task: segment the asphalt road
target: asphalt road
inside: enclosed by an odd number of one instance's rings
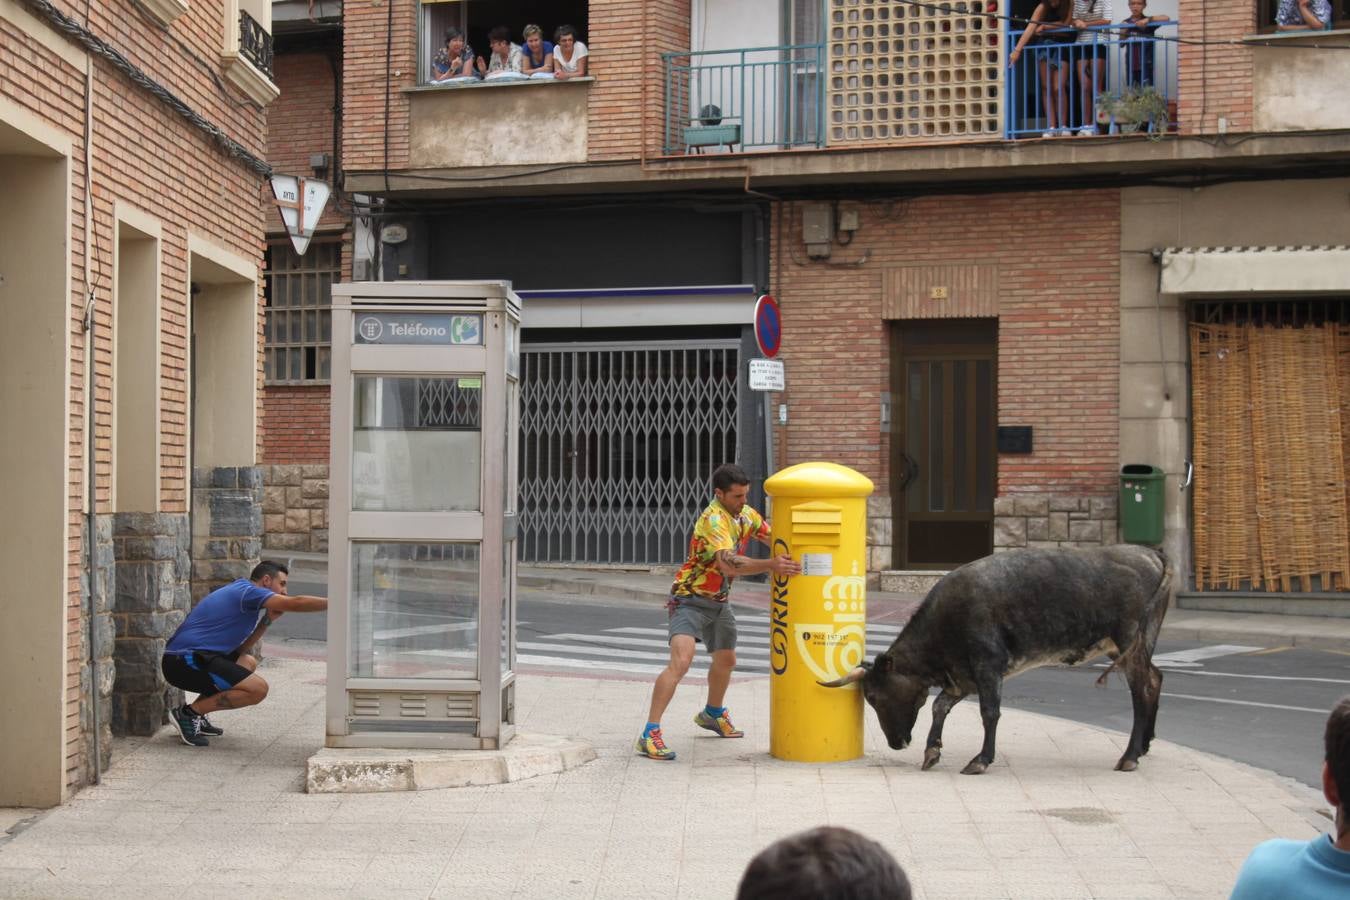
[[[1163,639],[1154,658],[1164,672],[1164,687],[1157,728],[1159,738],[1276,772],[1316,788],[1320,787],[1322,732],[1328,710],[1338,698],[1350,693],[1350,653],[1278,646],[1211,644]],[[518,608],[519,669],[649,678],[663,665],[665,612],[658,602],[521,593]],[[1113,673],[1105,687],[1095,686],[1105,661],[1080,667],[1049,667],[1030,671],[1005,683],[1003,701],[1007,707],[1037,712],[1124,732],[1131,730],[1131,702],[1123,677]],[[274,626],[267,639],[321,643],[327,639],[325,614],[288,614]],[[768,669],[758,660],[762,615],[738,612],[741,622],[743,675],[764,675]],[[887,645],[895,628],[869,628],[868,655]],[[325,594],[326,584],[292,580],[291,593]],[[433,632],[406,640],[431,646],[444,639]],[[977,748],[948,747],[948,754],[973,755]],[[974,706],[974,697],[962,702]]]

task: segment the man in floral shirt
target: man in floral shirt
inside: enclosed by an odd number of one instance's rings
[[[739,466],[726,464],[714,471],[711,479],[715,497],[695,523],[687,560],[676,576],[668,604],[670,661],[655,682],[647,724],[637,742],[637,752],[652,759],[673,760],[677,755],[665,746],[660,729],[660,718],[693,660],[696,640],[701,640],[713,657],[709,670],[707,704],[694,718],[696,724],[724,738],[742,738],[743,732],[735,728],[722,703],[735,665],[736,627],[734,615],[727,601],[734,576],[769,572],[780,576],[800,573],[800,566],[786,554],[759,561],[743,555],[750,538],[769,546],[770,526],[759,513],[745,504],[750,480]]]

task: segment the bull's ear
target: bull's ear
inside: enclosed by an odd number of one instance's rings
[[[877,659],[871,668],[876,674],[884,674],[890,672],[892,668],[892,660],[889,654],[883,653],[878,655]]]

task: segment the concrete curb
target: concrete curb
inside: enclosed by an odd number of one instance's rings
[[[560,736],[518,733],[503,750],[401,750],[324,748],[307,759],[305,791],[311,794],[333,794],[417,791],[508,783],[573,769],[597,758],[596,750],[588,743]]]

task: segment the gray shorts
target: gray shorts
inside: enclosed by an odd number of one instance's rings
[[[720,650],[734,650],[737,642],[736,620],[729,603],[721,603],[697,597],[672,597],[669,621],[669,635],[672,639],[677,634],[690,635],[702,641],[709,652]]]

